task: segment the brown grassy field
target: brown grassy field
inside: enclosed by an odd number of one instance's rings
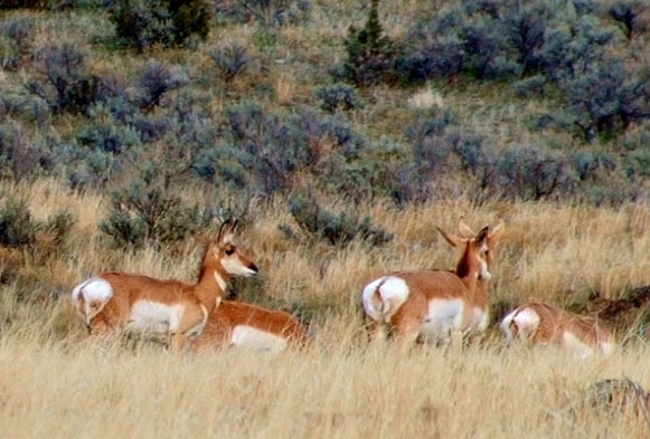
[[[434,347],[421,347],[405,355],[391,345],[378,352],[366,350],[358,307],[361,286],[375,275],[400,268],[453,267],[456,255],[434,228],[438,225],[453,232],[460,217],[476,228],[503,219],[507,230],[499,250],[490,295],[492,302],[505,301],[512,304],[539,298],[564,306],[587,297],[594,290],[614,299],[630,288],[650,283],[645,255],[650,252],[650,240],[644,232],[650,224],[650,207],[638,204],[615,209],[557,206],[551,203],[489,203],[479,206],[462,199],[398,211],[378,202],[362,207],[377,223],[396,235],[392,243],[380,249],[357,243],[345,249],[334,249],[321,243],[288,241],[277,229],[280,222],[291,222],[277,201],[254,204],[240,237],[262,270],[257,297],[266,304],[310,307],[317,338],[313,350],[270,355],[233,351],[198,355],[173,355],[157,343],[130,341],[107,343],[84,341],[83,330],[68,301],[71,288],[86,276],[103,269],[117,269],[191,281],[195,275],[201,248],[193,241],[170,253],[146,248],[133,254],[108,249],[94,225],[101,219],[108,202],[100,195],[69,193],[60,182],[44,180],[30,185],[4,186],[0,190],[24,194],[35,218],[44,218],[65,207],[77,220],[68,245],[68,256],[42,267],[24,267],[52,277],[50,296],[36,300],[25,299],[24,287],[16,283],[1,288],[3,329],[0,335],[0,421],[4,437],[198,437],[249,438],[306,437],[418,437],[501,438],[536,437],[641,438],[650,435],[650,426],[634,409],[612,413],[590,410],[584,390],[599,379],[628,377],[647,387],[650,377],[647,366],[650,357],[643,341],[634,337],[612,358],[581,361],[553,349],[506,348],[495,330],[481,343],[449,356]]]

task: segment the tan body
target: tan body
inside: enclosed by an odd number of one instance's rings
[[[590,356],[593,352],[598,351],[605,355],[611,354],[616,345],[613,330],[607,323],[593,317],[583,316],[568,312],[550,304],[539,302],[532,302],[521,306],[510,313],[502,320],[501,328],[505,335],[508,342],[518,339],[536,344],[549,345],[558,345],[583,357]]]
[[[298,320],[289,313],[271,310],[261,307],[236,301],[223,301],[220,306],[211,313],[204,331],[194,342],[195,350],[216,349],[222,349],[228,347],[243,347],[255,350],[280,351],[290,346],[301,348],[306,346],[310,340],[309,336]]]
[[[257,267],[239,251],[232,240],[236,223],[227,223],[222,224],[218,237],[209,244],[201,264],[198,284],[192,285],[175,280],[161,280],[142,275],[116,272],[106,272],[86,280],[75,287],[72,293],[73,304],[86,325],[91,335],[102,335],[111,334],[123,329],[132,332],[138,332],[171,337],[172,348],[181,348],[187,339],[196,337],[202,332],[210,313],[219,305],[230,275],[251,276],[257,273]]]
[[[450,244],[462,250],[462,254],[455,271],[433,269],[395,272],[372,281],[363,289],[362,300],[366,314],[370,320],[371,337],[375,340],[384,339],[386,327],[393,330],[400,342],[406,345],[412,344],[418,337],[437,342],[449,342],[453,338],[461,338],[464,334],[484,332],[488,324],[488,311],[487,282],[491,276],[488,269],[503,229],[501,224],[491,231],[487,227],[475,234],[461,222],[461,231],[467,237],[459,238],[439,230]]]

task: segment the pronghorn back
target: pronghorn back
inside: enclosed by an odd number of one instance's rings
[[[613,330],[610,325],[603,321],[593,317],[578,315],[549,304],[541,302],[532,302],[523,305],[509,313],[501,322],[501,328],[509,342],[519,338],[536,344],[556,344],[583,357],[590,355],[595,349],[608,356],[613,350],[616,344]]]
[[[307,346],[310,342],[310,337],[299,321],[289,313],[271,310],[255,305],[233,301],[223,301],[220,306],[211,313],[204,331],[194,342],[195,350],[218,349],[229,347],[242,347],[268,351],[280,351],[290,346],[301,348]]]
[[[210,312],[219,305],[229,279],[231,275],[250,276],[257,274],[257,267],[235,245],[233,238],[235,232],[236,222],[227,221],[220,227],[218,237],[210,242],[201,263],[198,283],[192,285],[176,280],[162,280],[138,274],[115,272],[105,272],[89,279],[76,286],[72,292],[72,300],[76,310],[83,320],[91,334],[101,334],[112,333],[119,329],[169,335],[175,348],[181,347],[187,338],[195,337],[203,330]]]

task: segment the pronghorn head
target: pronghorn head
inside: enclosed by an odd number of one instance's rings
[[[218,280],[231,275],[248,277],[256,275],[259,272],[257,267],[234,242],[235,231],[237,226],[237,220],[226,220],[221,226],[217,237],[209,243],[204,260],[202,270],[203,271],[212,267],[215,271],[214,275]]]
[[[459,227],[459,231],[462,237],[449,234],[438,228],[439,231],[447,241],[453,246],[464,251],[457,265],[457,274],[462,277],[475,273],[478,281],[486,281],[490,280],[491,276],[489,269],[494,260],[494,254],[503,233],[504,226],[502,221],[492,229],[488,225],[476,233],[460,219]]]

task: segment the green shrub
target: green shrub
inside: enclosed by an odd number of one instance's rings
[[[209,55],[219,70],[225,82],[230,82],[236,77],[244,73],[250,66],[252,60],[247,52],[247,48],[241,44],[236,42],[210,51]]]
[[[176,90],[186,85],[188,81],[182,71],[170,68],[156,60],[150,60],[143,69],[138,79],[138,83],[139,87],[142,92],[140,106],[144,111],[149,111],[154,107],[160,105],[161,99],[172,90]]]
[[[56,6],[63,2],[60,0],[0,0],[0,10],[25,9],[42,10],[46,10],[51,9]]]
[[[0,245],[11,248],[15,248],[26,247],[34,244],[39,225],[32,220],[30,212],[25,201],[11,199],[6,201],[0,210]]]
[[[190,231],[195,219],[195,210],[185,206],[177,196],[169,195],[159,187],[147,184],[142,180],[129,187],[114,191],[112,195],[112,204],[113,208],[108,218],[102,221],[99,226],[101,231],[110,236],[116,246],[130,246],[139,247],[148,242],[173,242],[184,238]]]
[[[622,25],[625,34],[628,39],[632,39],[634,36],[638,35],[647,30],[643,23],[643,20],[638,19],[644,12],[649,9],[645,1],[639,0],[629,0],[627,1],[619,1],[611,5],[609,12],[610,16]]]
[[[316,97],[322,101],[321,105],[321,109],[330,113],[336,112],[337,110],[346,111],[354,109],[360,106],[360,101],[355,92],[355,89],[350,85],[339,83],[337,83],[330,86],[323,87],[316,89]]]
[[[60,114],[67,112],[87,115],[91,107],[98,102],[106,101],[114,96],[114,89],[108,84],[109,78],[103,78],[89,73],[87,62],[88,54],[71,43],[53,44],[45,45],[38,50],[35,56],[36,73],[33,78],[29,80],[27,87],[30,92],[39,97],[48,105],[53,113]]]
[[[15,70],[27,64],[30,58],[30,54],[34,40],[34,34],[35,20],[30,17],[21,17],[5,21],[2,25],[1,30],[3,38],[0,45],[1,57],[0,62],[3,67],[8,69]]]
[[[21,249],[33,258],[35,263],[42,263],[51,256],[62,253],[65,247],[65,243],[74,224],[72,216],[68,212],[59,213],[43,221],[34,220],[25,200],[9,199],[0,207],[0,247]]]
[[[148,160],[137,165],[136,169],[131,171],[137,176],[129,185],[114,190],[111,196],[112,209],[107,218],[100,222],[99,229],[110,238],[115,246],[140,247],[148,243],[173,243],[184,239],[191,233],[200,231],[209,219],[201,211],[197,204],[191,205],[184,203],[178,195],[170,189],[170,179],[177,171],[173,166],[167,165],[161,160],[157,161]]]
[[[215,1],[214,8],[218,17],[225,20],[240,23],[250,22],[252,20],[258,21],[264,27],[278,27],[290,25],[297,25],[308,20],[311,9],[311,3],[306,0],[254,0],[224,1]]]
[[[371,0],[369,16],[364,28],[359,30],[351,26],[344,43],[347,54],[347,58],[343,66],[343,77],[361,87],[366,87],[389,81],[394,80],[394,65],[396,57],[396,52],[391,41],[383,35],[383,30],[378,17],[378,8],[379,0]]]
[[[20,123],[6,124],[0,125],[0,177],[5,178],[10,178],[15,181],[26,180],[31,180],[43,175],[48,169],[49,156],[51,152],[37,142],[30,139],[27,134],[27,129]]]
[[[203,0],[173,0],[169,1],[159,0],[118,0],[117,4],[110,9],[110,19],[115,24],[118,41],[125,45],[142,51],[154,45],[159,45],[166,47],[186,45],[193,36],[205,40],[210,31],[211,12],[208,4]]]
[[[301,229],[315,238],[326,242],[331,245],[344,247],[356,239],[366,242],[374,246],[382,245],[392,240],[393,235],[382,229],[373,226],[368,216],[360,220],[357,215],[345,212],[333,213],[320,207],[315,197],[311,194],[292,196],[289,201],[289,211]]]

